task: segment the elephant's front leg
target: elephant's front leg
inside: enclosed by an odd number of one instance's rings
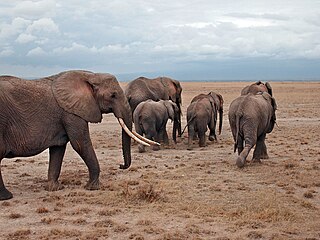
[[[86,189],[91,190],[95,190],[99,189],[99,179],[100,169],[98,161],[95,153],[93,148],[89,133],[88,123],[83,121],[82,125],[76,127],[72,126],[71,128],[67,128],[67,133],[71,144],[73,148],[81,157],[84,161],[89,171],[89,180],[85,187]]]
[[[58,180],[61,170],[62,161],[65,153],[66,145],[61,146],[49,147],[49,162],[48,177],[48,181],[46,189],[49,191],[56,191],[62,189],[63,189],[63,187],[59,182]]]

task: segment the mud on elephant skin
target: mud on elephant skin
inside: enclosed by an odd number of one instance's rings
[[[141,135],[145,134],[146,138],[151,139],[157,142],[161,142],[167,145],[169,144],[169,140],[166,128],[167,122],[169,118],[173,121],[179,121],[177,119],[180,115],[180,111],[178,107],[175,103],[170,100],[162,100],[158,101],[148,100],[139,103],[134,112],[133,115],[134,124],[136,132]],[[145,146],[139,144],[139,152],[145,152]],[[159,150],[161,146],[154,145],[152,150]]]
[[[238,149],[238,156],[236,162],[237,166],[241,168],[245,165],[246,159],[251,149],[255,146],[255,148],[252,161],[260,162],[260,159],[267,159],[268,157],[267,148],[265,142],[266,134],[272,132],[276,120],[276,116],[275,112],[277,108],[276,101],[271,95],[266,92],[261,92],[256,94],[249,93],[249,94],[241,96],[232,101],[230,105],[228,117],[234,141],[234,152]]]
[[[123,91],[115,77],[109,74],[101,74],[84,71],[67,71],[48,77],[36,80],[26,80],[11,76],[0,76],[0,163],[3,158],[26,157],[33,156],[49,148],[49,158],[48,181],[47,189],[51,191],[58,190],[62,188],[58,180],[67,143],[70,142],[73,148],[83,159],[89,170],[89,182],[85,185],[87,189],[94,190],[99,188],[99,179],[100,167],[90,139],[88,122],[96,123],[102,121],[102,113],[113,113],[118,120],[126,125],[128,130],[132,130],[132,123],[131,110]],[[122,145],[124,164],[119,167],[125,169],[131,165],[131,137],[122,129]],[[3,181],[0,167],[0,200],[11,199],[13,194],[7,190]]]
[[[125,94],[127,98],[133,113],[138,104],[142,102],[150,99],[155,101],[164,100],[170,100],[176,103],[181,113],[181,107],[182,101],[181,97],[182,89],[179,81],[166,77],[160,77],[152,79],[147,78],[143,77],[140,77],[130,82],[129,82],[125,89]],[[173,125],[173,133],[172,131],[174,141],[176,142],[176,136],[178,130],[178,136],[181,136],[181,114],[180,114],[176,120]]]

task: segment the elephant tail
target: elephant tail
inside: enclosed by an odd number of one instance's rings
[[[240,120],[242,116],[241,116],[237,114],[236,117],[236,130],[235,139],[234,148],[234,152],[236,152],[238,144],[239,139],[238,141],[238,139],[240,131]]]
[[[182,135],[191,122],[196,118],[196,114],[194,114],[188,121],[186,125],[182,131],[181,134],[182,137]]]

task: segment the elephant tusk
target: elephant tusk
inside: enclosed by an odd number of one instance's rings
[[[139,143],[146,146],[150,146],[150,144],[141,140],[131,132],[125,124],[123,120],[124,119],[118,118],[118,121],[120,125],[127,134],[133,139]]]
[[[137,137],[143,141],[144,141],[149,144],[153,145],[157,145],[160,146],[161,144],[157,142],[151,140],[142,136],[136,132],[134,131],[131,132]]]

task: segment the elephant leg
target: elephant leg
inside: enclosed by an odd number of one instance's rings
[[[148,134],[151,134],[147,136],[150,136],[146,138],[153,139],[155,140],[153,141],[160,142],[161,142],[162,138],[162,135],[158,132],[155,131],[157,130],[154,130]],[[160,146],[156,145],[153,145],[152,149],[155,151],[156,151],[160,150]]]
[[[1,171],[1,162],[5,155],[5,151],[3,141],[4,140],[0,139],[0,144],[1,142],[0,149],[0,200],[4,200],[11,199],[13,196],[11,192],[7,190],[4,184]]]
[[[188,127],[188,145],[187,150],[192,150],[192,146],[194,138],[196,134],[195,133],[194,126],[190,124]]]
[[[251,150],[256,143],[256,139],[254,139],[249,137],[245,137],[245,145],[243,149],[237,158],[236,163],[239,168],[245,167],[244,166],[245,162],[248,155]]]
[[[239,135],[238,136],[238,140],[236,144],[238,152],[238,154],[239,156],[242,151],[243,151],[244,147],[244,142],[243,138]]]
[[[63,189],[63,187],[58,181],[58,180],[61,170],[62,161],[65,153],[66,148],[66,145],[61,146],[49,147],[49,160],[48,179],[48,183],[46,189],[49,191],[56,191],[62,189]]]
[[[160,133],[162,137],[162,139],[165,145],[169,145],[169,141],[168,134],[165,127],[161,130],[161,133]]]
[[[99,179],[100,169],[98,161],[95,153],[93,148],[89,133],[88,124],[87,122],[83,122],[83,123],[80,127],[78,124],[76,130],[74,127],[71,129],[67,128],[67,133],[71,144],[73,148],[80,156],[84,161],[89,171],[89,180],[85,187],[86,189],[91,190],[99,190]]]
[[[7,200],[12,198],[13,196],[11,192],[7,190],[4,184],[1,171],[1,163],[2,157],[0,157],[0,201],[3,200]]]
[[[253,153],[253,157],[252,161],[256,162],[260,162],[260,159],[267,159],[269,158],[267,153],[267,149],[265,144],[265,140],[266,134],[264,134],[258,137],[255,149]]]
[[[199,147],[204,147],[206,146],[206,142],[205,133],[204,131],[198,130],[199,143]]]
[[[143,136],[143,132],[138,122],[135,122],[135,127],[136,131],[139,135]],[[142,153],[146,151],[145,148],[145,146],[141,144],[138,144],[138,149],[139,153]]]
[[[209,136],[209,140],[211,141],[215,141],[213,140],[217,141],[216,132],[215,133],[216,125],[216,119],[211,119],[210,123],[209,121],[208,127],[210,131]]]

